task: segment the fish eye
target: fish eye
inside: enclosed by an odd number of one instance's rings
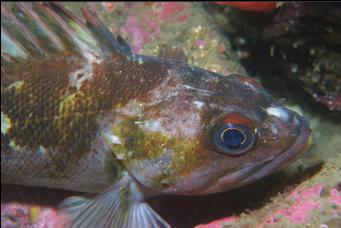
[[[223,123],[214,129],[212,141],[215,148],[218,152],[228,155],[240,155],[248,151],[253,145],[255,141],[255,135],[253,131],[249,127],[238,124],[230,123]]]

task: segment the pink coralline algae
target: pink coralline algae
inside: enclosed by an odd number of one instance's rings
[[[128,18],[125,26],[121,28],[123,29],[120,31],[123,33],[129,33],[132,39],[131,44],[133,51],[138,53],[143,47],[145,43],[149,42],[151,38],[146,29],[139,25],[136,18],[132,16],[128,16]]]
[[[289,200],[294,202],[292,206],[288,208],[278,210],[271,214],[266,221],[267,224],[271,224],[276,223],[279,216],[284,216],[289,219],[293,223],[306,223],[308,220],[308,216],[310,212],[314,209],[318,208],[322,205],[314,199],[319,197],[323,189],[323,185],[317,185],[307,189],[298,190],[291,193],[287,198]]]
[[[330,190],[330,196],[331,202],[337,205],[341,205],[341,196],[339,192],[338,193],[337,189],[334,189]]]
[[[36,205],[17,203],[1,203],[1,227],[5,228],[14,227],[25,227],[48,228],[62,228],[62,220],[60,215],[57,209],[49,207]]]
[[[128,35],[131,39],[130,43],[134,52],[139,53],[143,48],[145,44],[152,42],[156,38],[160,36],[160,29],[163,23],[179,23],[183,22],[187,20],[188,16],[187,14],[183,12],[187,4],[182,3],[168,2],[156,2],[154,3],[144,3],[148,7],[143,10],[143,14],[141,14],[141,10],[137,10],[141,8],[141,4],[125,3],[124,9],[130,12],[134,11],[136,13],[130,13],[125,24],[121,29],[120,33]]]
[[[203,40],[199,39],[195,41],[195,43],[198,49],[199,48],[204,48],[206,44],[205,40]]]
[[[301,225],[309,223],[310,215],[313,211],[319,210],[323,210],[328,205],[341,205],[341,196],[339,191],[335,188],[330,190],[328,196],[324,197],[320,196],[325,188],[325,185],[319,184],[308,188],[301,188],[295,189],[292,193],[287,196],[285,200],[289,203],[289,206],[270,212],[264,217],[259,219],[260,224],[253,224],[256,228],[273,227],[281,226],[280,225],[284,218],[288,221],[295,225]],[[239,217],[233,216],[231,217],[223,218],[204,225],[202,224],[195,227],[197,228],[220,228],[230,224],[231,225],[238,221],[242,221]]]
[[[161,2],[161,3],[162,9],[158,14],[160,19],[165,21],[169,20],[175,16],[173,15],[177,15],[180,12],[185,8],[185,4],[183,3],[165,2]],[[185,15],[180,15],[179,20],[182,17]]]
[[[321,194],[325,186],[320,184],[306,189],[299,189],[292,192],[286,199],[294,203],[289,207],[284,209],[280,209],[271,214],[267,217],[266,224],[268,225],[272,225],[278,222],[280,217],[284,217],[288,219],[292,224],[304,224],[309,222],[309,216],[311,212],[322,207],[324,205],[332,203],[332,204],[341,205],[341,197],[339,192],[335,189],[330,190],[329,196],[325,202],[322,197],[321,199]],[[266,227],[262,223],[258,228]]]

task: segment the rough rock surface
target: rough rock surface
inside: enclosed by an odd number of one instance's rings
[[[262,77],[262,82],[272,84],[273,88],[277,87],[283,89],[290,83],[299,89],[305,91],[311,98],[327,107],[332,111],[341,111],[341,105],[341,38],[341,4],[336,2],[287,2],[279,3],[277,8],[271,12],[264,13],[236,10],[228,7],[214,6],[205,7],[213,14],[217,16],[221,28],[227,33],[243,64],[249,71]]]

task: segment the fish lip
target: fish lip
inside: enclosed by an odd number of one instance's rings
[[[287,165],[294,161],[304,153],[309,150],[311,143],[311,130],[308,122],[304,117],[299,117],[302,125],[299,135],[294,144],[290,146],[290,148],[275,156],[270,160],[258,165],[248,172],[252,174],[241,180],[237,186],[238,187],[250,183],[254,182],[266,176],[276,172],[283,168]]]

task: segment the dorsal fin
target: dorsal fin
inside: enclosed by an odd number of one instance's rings
[[[20,46],[20,49],[24,52],[28,52],[33,55],[43,55],[43,51],[40,47],[39,42],[31,32],[21,23],[17,17],[8,10],[2,4],[1,7],[1,32],[5,36],[7,35],[16,45]],[[15,5],[12,9],[16,12],[19,12],[14,8],[19,7]]]
[[[98,41],[100,41],[101,47],[103,51],[109,50],[112,52],[119,52],[120,54],[127,55],[131,55],[132,51],[129,45],[125,42],[121,36],[117,36],[116,39],[109,30],[101,21],[98,17],[96,13],[88,8],[82,8],[83,15],[86,20],[87,26],[93,34],[94,38],[95,36]]]
[[[86,24],[73,15],[59,3],[36,2],[34,3],[17,3],[13,4],[10,10],[1,2],[1,57],[2,61],[11,63],[12,62],[24,60],[30,57],[43,58],[56,54],[69,54],[78,55],[89,59],[98,58],[102,59],[110,56],[114,53],[118,53],[122,55],[132,55],[130,47],[120,38],[115,38],[105,25],[99,19],[95,13],[86,8],[82,9]]]

